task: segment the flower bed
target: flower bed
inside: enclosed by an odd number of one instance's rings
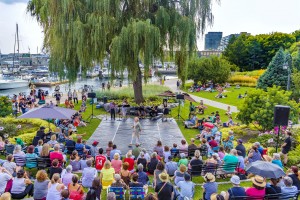
[[[9,139],[11,143],[15,143],[15,139],[16,137],[21,139],[26,143],[31,143],[33,139],[40,127],[41,126],[47,127],[46,128],[45,132],[49,132],[49,124],[47,121],[39,119],[17,119],[9,117],[5,117],[7,118],[0,118],[0,127],[4,127],[0,129],[0,135],[5,138]],[[52,124],[50,124],[50,128],[55,131],[55,126]]]

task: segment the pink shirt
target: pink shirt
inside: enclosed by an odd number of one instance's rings
[[[120,160],[114,160],[114,158],[111,162],[111,166],[114,168],[115,172],[115,173],[119,173],[121,169],[122,165],[122,161]]]
[[[259,198],[256,199],[258,200],[263,200],[263,199],[265,195],[265,189],[261,190],[257,190],[256,188],[252,187],[247,189],[246,190],[246,195],[250,197],[261,197],[261,199]]]
[[[225,156],[226,155],[222,152],[218,152],[218,154],[221,160],[223,160],[223,159]]]
[[[63,154],[60,152],[59,152],[53,151],[55,152],[50,152],[50,157],[51,163],[54,159],[58,159],[59,163],[59,166],[61,166],[63,159],[64,161]]]

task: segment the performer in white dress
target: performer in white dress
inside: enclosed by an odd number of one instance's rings
[[[137,117],[134,118],[134,121],[133,130],[134,128],[131,141],[130,146],[132,145],[133,140],[134,136],[136,140],[136,144],[140,144],[139,141],[141,130],[142,129],[141,125],[139,121],[139,118]]]
[[[127,100],[125,98],[122,103],[122,109],[121,110],[122,114],[122,118],[125,119],[126,119],[127,107],[126,107],[128,104]]]

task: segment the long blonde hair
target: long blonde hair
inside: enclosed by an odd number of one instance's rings
[[[40,155],[42,157],[47,157],[49,154],[50,145],[47,143],[43,144],[43,145]]]
[[[52,135],[51,137],[51,141],[56,141],[56,135]]]
[[[53,175],[51,181],[52,184],[57,183],[59,181],[60,177],[61,176],[57,173],[56,173],[54,174]]]
[[[111,163],[108,159],[104,164],[104,168],[106,169],[110,169],[111,167]]]

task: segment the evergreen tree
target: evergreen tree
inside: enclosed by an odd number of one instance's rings
[[[288,75],[288,70],[283,68],[284,65],[286,60],[286,56],[282,48],[279,49],[279,50],[273,58],[264,74],[261,75],[258,80],[257,85],[258,88],[267,89],[267,87],[273,87],[274,85],[279,86],[285,89],[287,87]]]
[[[293,66],[296,70],[300,71],[300,51],[298,51],[297,55],[293,62]]]

